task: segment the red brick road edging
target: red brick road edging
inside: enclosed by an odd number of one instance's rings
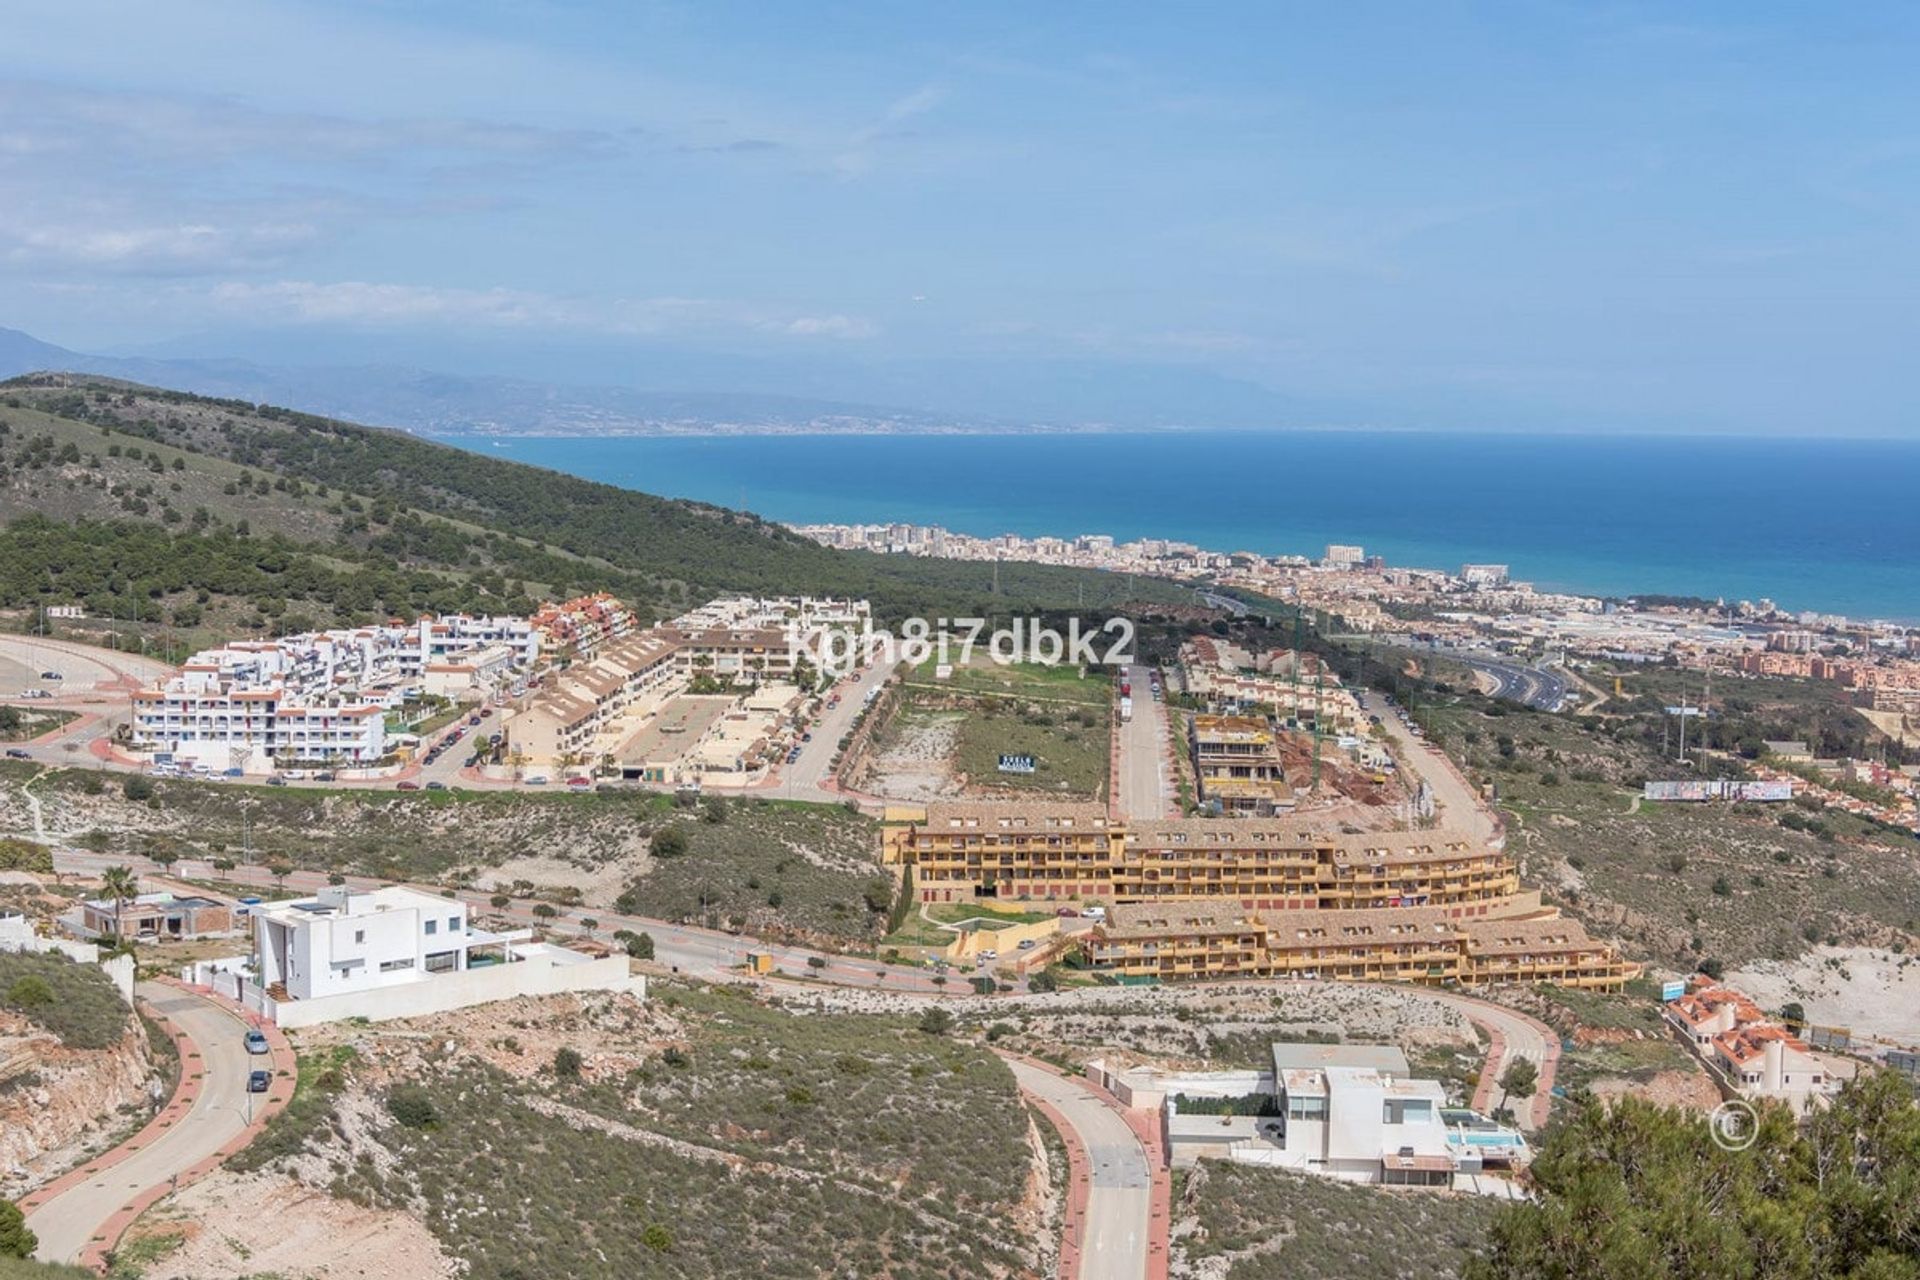
[[[276,1026],[238,1010],[225,1001],[215,1001],[227,1012],[265,1034],[270,1048],[269,1059],[276,1081],[250,1123],[217,1152],[176,1173],[165,1182],[138,1191],[107,1217],[75,1261],[104,1273],[108,1256],[133,1221],[160,1199],[202,1178],[252,1142],[269,1120],[291,1102],[292,1088],[277,1073],[296,1070],[295,1055],[283,1032]],[[78,1185],[127,1160],[189,1116],[204,1088],[203,1049],[168,1017],[149,1007],[144,1011],[174,1040],[180,1055],[179,1076],[172,1097],[143,1128],[111,1150],[39,1188],[17,1203],[28,1214]],[[205,991],[164,976],[153,981],[212,1000]]]

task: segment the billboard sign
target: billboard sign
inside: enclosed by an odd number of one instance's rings
[[[1030,754],[1021,754],[1001,753],[998,760],[998,770],[1003,773],[1032,774],[1036,771],[1036,758]]]
[[[1669,981],[1662,984],[1661,993],[1662,1002],[1670,1002],[1680,998],[1685,995],[1685,981]]]

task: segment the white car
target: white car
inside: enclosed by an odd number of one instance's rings
[[[1090,906],[1083,909],[1081,913],[1083,918],[1097,921],[1105,919],[1107,914],[1106,909],[1100,906]]]
[[[991,949],[986,949],[979,953],[980,959],[987,961],[994,961],[998,959],[998,951]]]

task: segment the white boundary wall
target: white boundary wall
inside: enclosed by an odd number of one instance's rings
[[[565,964],[537,954],[516,962],[426,976],[415,982],[328,997],[281,1002],[267,997],[250,981],[246,987],[246,1005],[289,1029],[354,1018],[377,1021],[433,1014],[516,997],[587,991],[623,992],[645,999],[646,977],[632,974],[627,956],[617,955]],[[197,966],[189,980],[208,985],[229,998],[233,996],[236,974],[212,972]]]

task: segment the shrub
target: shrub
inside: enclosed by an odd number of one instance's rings
[[[688,851],[688,841],[686,835],[678,826],[667,826],[655,832],[650,842],[651,853],[657,858],[668,859],[680,857]]]
[[[931,1006],[924,1011],[918,1021],[919,1030],[930,1035],[946,1035],[953,1025],[953,1017],[946,1009],[936,1006]]]
[[[418,1085],[402,1084],[390,1089],[386,1102],[388,1113],[403,1127],[422,1130],[434,1128],[440,1122],[437,1111],[427,1092]]]
[[[24,1213],[10,1201],[0,1200],[0,1258],[30,1259],[38,1246],[37,1236],[26,1227]]]
[[[53,1033],[67,1048],[104,1049],[120,1041],[129,1023],[129,1010],[111,980],[98,967],[70,960],[65,955],[0,952],[0,1004]]]
[[[55,998],[51,988],[44,978],[36,974],[30,974],[15,980],[7,992],[6,1002],[10,1008],[25,1012],[36,1012],[52,1004]]]
[[[151,780],[143,775],[130,774],[123,780],[122,789],[124,797],[129,801],[146,802],[154,797],[155,789]]]
[[[664,1225],[657,1223],[651,1223],[643,1231],[640,1238],[643,1245],[650,1250],[657,1253],[665,1253],[671,1251],[673,1244],[672,1232]]]
[[[503,910],[509,907],[512,901],[510,896],[502,893],[492,895],[489,900],[491,906],[496,909]]]
[[[553,1063],[553,1071],[558,1078],[568,1080],[576,1080],[580,1078],[583,1062],[582,1055],[570,1046],[564,1046],[556,1051]]]

